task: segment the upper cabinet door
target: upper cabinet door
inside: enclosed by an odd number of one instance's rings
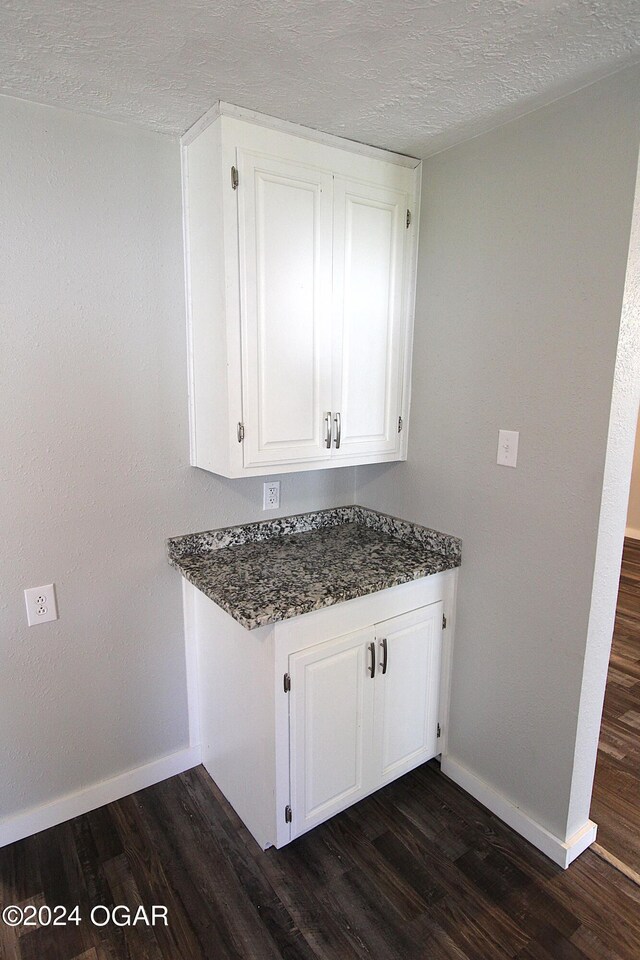
[[[326,418],[331,404],[331,333],[329,324],[332,281],[332,173],[308,165],[240,149],[237,154],[239,178],[243,188],[238,191],[238,214],[241,318],[242,330],[242,378],[245,467],[326,459],[331,455],[326,445]]]
[[[335,353],[333,405],[340,418],[340,445],[338,449],[334,430],[334,456],[349,458],[392,453],[400,448],[398,419],[402,411],[403,368],[406,320],[403,300],[405,271],[408,195],[403,189],[336,177],[334,184],[333,309]],[[380,163],[380,179],[389,178],[390,164]],[[391,181],[408,173],[391,169]]]

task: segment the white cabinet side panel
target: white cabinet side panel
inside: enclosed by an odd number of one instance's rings
[[[199,672],[200,726],[203,764],[215,782],[243,820],[262,848],[276,842],[274,664],[273,631],[269,626],[248,632],[193,586],[194,593]]]
[[[409,210],[412,217],[407,238],[407,251],[405,257],[405,271],[403,281],[404,295],[404,330],[403,383],[401,407],[401,415],[403,419],[403,426],[400,436],[400,459],[407,459],[408,442],[410,425],[413,346],[414,336],[418,254],[419,246],[419,231],[421,203],[422,167],[421,162],[412,172]]]
[[[189,353],[191,440],[191,464],[223,474],[228,470],[228,440],[227,353],[225,320],[226,308],[224,266],[223,198],[221,179],[221,144],[219,124],[212,124],[199,138],[183,149],[182,158]]]

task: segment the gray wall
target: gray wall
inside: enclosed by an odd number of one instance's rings
[[[586,647],[610,407],[634,193],[640,120],[639,73],[627,71],[425,162],[408,464],[357,468],[357,501],[463,537],[449,748],[453,758],[561,839],[576,826],[570,808],[578,711]],[[521,431],[517,470],[495,465],[498,428]]]
[[[261,518],[261,480],[228,481],[189,467],[179,154],[178,143],[139,129],[0,97],[0,337],[1,418],[0,433],[0,820],[173,752],[187,744],[188,732],[180,576],[165,563],[164,542],[166,536]],[[282,514],[353,501],[353,470],[337,470],[282,477]],[[57,584],[60,620],[27,628],[22,590],[53,581]]]

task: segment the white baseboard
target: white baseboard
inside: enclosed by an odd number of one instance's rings
[[[640,529],[633,528],[628,526],[625,531],[625,537],[633,539],[640,540]]]
[[[201,747],[197,745],[182,750],[126,772],[110,779],[99,782],[81,790],[7,819],[0,821],[0,847],[4,846],[85,813],[192,768],[201,762]]]
[[[564,841],[554,835],[526,814],[505,797],[462,765],[450,758],[443,757],[441,763],[442,772],[557,864],[565,869],[588,847],[593,843],[596,837],[597,825],[589,820],[572,837]]]

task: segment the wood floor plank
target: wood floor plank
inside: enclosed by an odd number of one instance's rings
[[[412,923],[412,933],[414,938],[423,944],[423,953],[419,960],[470,960],[469,955],[463,951],[462,946],[453,938],[428,915]]]
[[[257,858],[261,852],[251,837],[245,836],[246,843],[238,837],[236,827],[221,807],[216,808],[216,817],[207,816],[197,805],[190,808],[197,814],[191,826],[179,810],[173,811],[176,806],[169,795],[169,783],[158,785],[166,800],[161,818],[157,820],[156,842],[161,843],[168,826],[174,838],[179,838],[181,849],[192,851],[191,872],[195,872],[199,887],[207,889],[210,902],[221,907],[216,914],[215,930],[220,940],[218,949],[220,957],[244,956],[251,943],[265,959],[284,955],[305,960],[313,955],[292,918],[266,879]],[[190,799],[194,796],[194,788],[200,789],[197,777],[187,774],[185,780],[190,788]],[[216,873],[212,875],[208,865],[212,858],[219,864]]]
[[[371,877],[371,883],[376,886],[377,896],[383,901],[384,907],[383,912],[388,916],[392,913],[401,921],[411,920],[420,915],[426,910],[428,901],[424,900],[412,884],[408,883],[404,874],[393,867],[379,852],[379,839],[373,844],[360,832],[357,825],[351,817],[335,818],[328,827],[338,844],[350,854],[351,861],[355,861],[357,868],[349,873],[360,873]]]
[[[516,960],[586,960],[585,954],[572,942],[564,938],[555,931],[546,931],[540,938],[532,941],[516,956]]]
[[[530,939],[542,944],[556,938],[560,941],[569,939],[580,925],[575,915],[556,900],[531,877],[523,872],[506,856],[497,850],[492,850],[484,857],[473,849],[456,863],[469,880],[481,889],[485,897],[503,911]]]
[[[157,937],[165,957],[188,955],[195,960],[206,960],[206,955],[199,942],[196,929],[191,922],[180,897],[167,875],[170,867],[157,850],[149,831],[145,818],[140,811],[139,804],[142,794],[126,798],[111,805],[112,818],[121,840],[124,851],[142,896],[147,904],[166,905],[170,919],[168,931],[158,928]]]
[[[114,829],[111,813],[112,809],[110,805],[106,805],[90,812],[85,817],[90,830],[96,855],[99,862],[104,862],[123,854],[123,848],[118,831]]]
[[[356,960],[369,954],[352,941],[340,921],[321,899],[322,891],[350,869],[355,868],[355,864],[327,827],[323,825],[279,851],[272,848],[264,854],[263,868],[273,888],[299,928],[316,955],[327,960]],[[300,896],[300,890],[305,890],[305,897]]]
[[[572,942],[578,947],[589,960],[621,960],[621,956],[615,948],[615,937],[610,937],[605,941],[600,938],[595,932],[581,925],[571,937]]]
[[[226,927],[240,937],[245,951],[247,943],[255,943],[261,938],[261,955],[266,958],[280,955],[279,950],[289,957],[305,960],[314,956],[292,917],[273,889],[261,865],[262,852],[228,805],[218,807],[219,815],[212,819],[201,805],[204,801],[210,810],[210,792],[203,790],[203,784],[198,775],[190,772],[184,777],[190,788],[190,796],[198,801],[195,807],[201,818],[201,824],[193,836],[196,845],[201,847],[203,831],[207,831],[219,854],[224,869],[218,882],[232,901],[232,908],[221,918]],[[178,829],[181,823],[174,821]]]
[[[389,910],[389,902],[375,883],[375,877],[355,869],[346,873],[324,888],[319,895],[321,900],[341,925],[344,933],[359,952],[361,957],[376,960],[381,956],[392,960],[412,960],[420,946],[415,944],[409,928],[400,921],[397,914]]]
[[[425,912],[429,906],[446,895],[445,889],[438,882],[434,873],[429,867],[428,862],[416,856],[402,841],[395,832],[389,831],[375,840],[375,847],[384,859],[387,865],[387,869],[402,877],[405,883],[409,885],[415,891],[419,903],[424,905],[421,912]]]
[[[37,852],[41,873],[43,902],[51,909],[61,906],[71,912],[77,905],[86,917],[88,904],[87,893],[77,855],[71,822],[67,822],[36,836],[34,848]],[[60,927],[39,926],[20,936],[19,946],[21,960],[67,960],[71,956],[81,954],[91,947],[91,931],[84,925],[68,924]]]
[[[636,960],[640,955],[640,925],[636,923],[629,925],[624,920],[630,916],[640,917],[640,890],[625,877],[590,851],[586,852],[572,864],[570,870],[559,875],[550,882],[554,896],[573,912],[583,926],[595,933],[604,943],[613,941],[622,960]]]
[[[132,873],[128,859],[124,854],[105,863],[104,869],[113,900],[119,907],[126,907],[129,913],[135,916],[137,909],[145,906]],[[156,938],[154,928],[143,922],[121,927],[123,952],[140,960],[162,960],[162,954]]]
[[[477,910],[468,900],[448,896],[436,904],[431,912],[431,916],[437,923],[462,949],[469,960],[486,960],[490,957],[496,960],[511,960],[528,940],[525,933],[514,928],[507,929],[500,923],[495,922],[495,918]]]

